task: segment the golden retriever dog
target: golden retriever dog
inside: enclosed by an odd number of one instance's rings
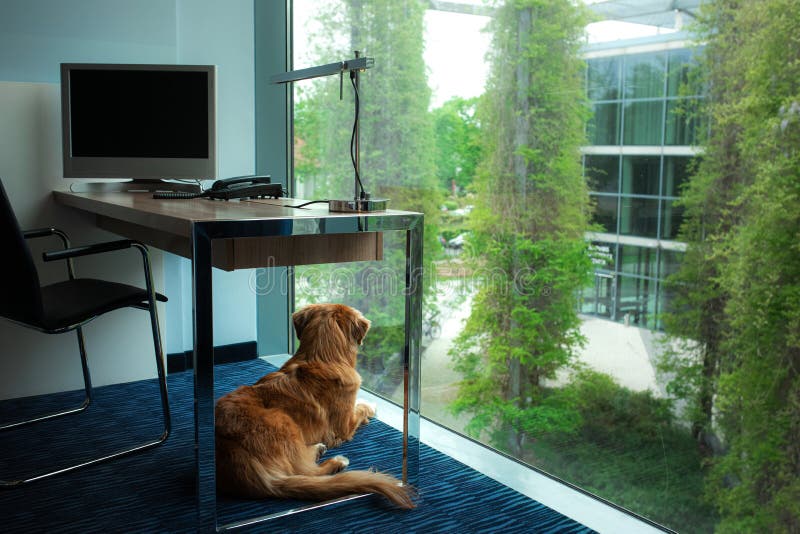
[[[220,490],[229,494],[251,498],[280,497],[308,500],[326,500],[359,493],[379,493],[400,508],[415,507],[413,489],[388,474],[372,471],[343,471],[350,461],[342,455],[317,463],[326,450],[352,439],[357,429],[375,415],[375,406],[356,399],[362,379],[355,369],[357,352],[370,326],[370,321],[354,308],[338,304],[314,304],[295,312],[292,317],[300,344],[295,354],[277,371],[266,375],[251,386],[242,386],[218,400],[215,420],[217,485]]]

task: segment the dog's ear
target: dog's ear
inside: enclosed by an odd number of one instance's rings
[[[303,329],[305,328],[311,315],[311,306],[307,306],[293,313],[292,318],[296,335],[298,339],[301,337]]]
[[[362,344],[371,324],[369,320],[359,314],[353,319],[352,324],[351,335],[358,345]]]

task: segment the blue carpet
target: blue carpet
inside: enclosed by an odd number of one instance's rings
[[[193,382],[190,371],[169,375],[169,388],[173,430],[167,442],[151,451],[0,492],[0,532],[194,532]],[[508,488],[423,444],[420,449],[419,507],[407,512],[387,506],[381,497],[372,496],[292,516],[243,530],[251,532],[399,532],[503,532],[580,533],[592,531],[568,518]],[[134,439],[144,441],[158,435],[159,402],[156,381],[152,380],[95,388],[95,401],[87,412],[0,434],[0,477],[5,480],[41,471],[56,461],[59,466],[85,458],[81,449],[113,451]],[[351,461],[350,469],[378,468],[399,475],[402,434],[376,420],[360,430],[353,441],[327,453],[346,455]],[[0,422],[19,420],[29,413],[41,413],[80,402],[81,396],[75,392],[0,402]],[[296,501],[275,500],[251,501],[219,497],[217,510],[220,524],[289,509]],[[216,392],[221,395],[242,384],[249,384],[274,368],[260,360],[222,365],[216,367]]]

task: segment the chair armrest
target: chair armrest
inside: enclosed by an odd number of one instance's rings
[[[42,256],[44,261],[50,261],[66,259],[113,251],[120,250],[132,247],[135,242],[131,240],[119,240],[117,241],[107,242],[78,247],[69,248],[57,251],[45,252]]]

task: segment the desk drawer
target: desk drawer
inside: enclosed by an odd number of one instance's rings
[[[229,271],[237,269],[264,267],[383,260],[383,234],[378,232],[365,232],[350,234],[309,235],[226,239],[213,240],[212,248],[212,260],[214,267]],[[163,232],[156,232],[146,227],[99,215],[96,224],[101,228],[124,237],[145,242],[152,246],[186,258],[191,258],[191,245],[189,237]]]

